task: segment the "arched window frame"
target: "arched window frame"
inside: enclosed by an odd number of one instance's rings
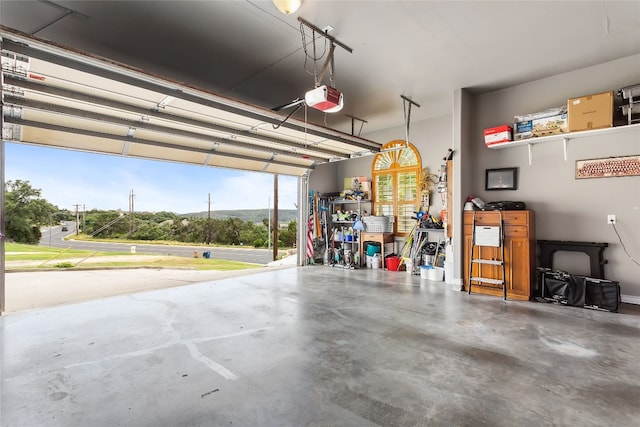
[[[420,154],[413,144],[405,144],[405,140],[395,140],[387,143],[382,147],[382,151],[375,156],[372,165],[373,215],[394,215],[394,233],[399,236],[405,236],[409,234],[415,223],[413,217],[420,206],[421,194],[420,187],[422,166]]]

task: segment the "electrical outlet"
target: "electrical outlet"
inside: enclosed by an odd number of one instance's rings
[[[613,214],[608,214],[607,219],[607,224],[614,225],[616,224],[616,216]]]

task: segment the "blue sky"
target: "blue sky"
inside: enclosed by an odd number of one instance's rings
[[[135,211],[169,211],[179,213],[207,211],[208,194],[211,194],[212,210],[245,209],[267,209],[270,201],[273,208],[273,175],[216,168],[104,155],[13,143],[5,143],[5,181],[21,179],[30,182],[32,187],[41,190],[41,196],[61,209],[74,210],[76,204],[84,205],[86,209],[121,209],[128,212],[130,191],[134,191]],[[278,181],[279,209],[294,209],[297,201],[297,178],[280,175]]]

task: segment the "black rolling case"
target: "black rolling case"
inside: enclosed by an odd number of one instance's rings
[[[540,269],[542,280],[542,296],[545,300],[566,305],[608,311],[613,312],[617,312],[621,302],[619,282],[566,273],[561,271],[554,271],[546,269]]]
[[[590,278],[586,277],[585,280],[585,307],[588,308],[608,311],[617,312],[621,301],[621,294],[619,282],[606,280]]]

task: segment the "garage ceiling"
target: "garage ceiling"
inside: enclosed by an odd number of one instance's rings
[[[74,148],[82,141],[92,149],[134,156],[152,156],[184,162],[299,175],[315,164],[377,150],[378,144],[350,137],[404,124],[402,94],[421,104],[412,110],[412,122],[451,113],[452,92],[461,88],[482,93],[640,53],[640,1],[512,1],[508,2],[392,1],[305,1],[295,15],[281,15],[270,1],[1,1],[0,24],[36,37],[136,67],[123,74],[115,66],[103,68],[87,63],[73,78],[98,78],[83,85],[69,85],[67,69],[77,65],[35,56],[32,66],[56,78],[18,83],[19,77],[7,81],[29,95],[11,99],[30,114],[6,120],[31,125],[29,140]],[[290,111],[272,112],[273,108],[297,99],[314,86],[313,71],[322,65],[326,56],[315,63],[305,56],[299,16],[321,28],[333,26],[329,34],[354,50],[350,53],[338,46],[335,51],[335,84],[345,95],[345,108],[338,114],[324,114],[312,109],[300,109],[280,130],[272,127]],[[310,47],[311,33],[307,28],[305,42]],[[86,112],[69,122],[79,109]],[[68,138],[70,128],[81,130]],[[101,91],[88,91],[87,87],[99,87]],[[317,52],[325,52],[321,42]]]

